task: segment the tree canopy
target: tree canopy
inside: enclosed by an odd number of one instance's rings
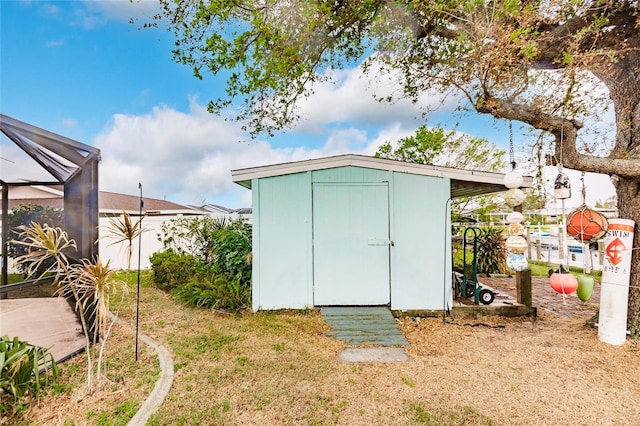
[[[454,131],[441,128],[429,128],[424,124],[417,129],[415,136],[410,136],[400,139],[396,145],[388,141],[381,145],[375,154],[376,157],[389,158],[409,162],[438,165],[462,169],[498,172],[503,170],[506,166],[504,159],[505,152],[484,138],[476,138],[465,135],[459,135]]]
[[[233,104],[240,109],[237,118],[245,122],[249,131],[255,134],[284,128],[297,119],[296,101],[311,94],[313,84],[330,79],[330,69],[357,65],[378,72],[380,66],[400,77],[402,89],[398,96],[415,100],[423,93],[436,87],[443,93],[462,93],[474,111],[502,119],[518,120],[550,135],[554,142],[553,157],[567,168],[609,174],[615,178],[620,216],[640,222],[640,17],[638,1],[596,0],[396,0],[313,0],[302,2],[283,0],[174,0],[161,0],[163,8],[157,19],[168,24],[176,38],[174,60],[192,67],[197,78],[208,72],[227,75],[226,97],[209,103],[212,112]],[[600,144],[582,138],[585,120],[599,120],[593,103],[605,101],[611,102],[615,116],[615,138],[602,154],[596,151]],[[640,336],[640,262],[633,253],[629,326],[633,335]],[[640,235],[636,233],[634,247],[640,246]]]

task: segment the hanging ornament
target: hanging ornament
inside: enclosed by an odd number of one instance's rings
[[[584,243],[587,243],[595,241],[603,237],[607,231],[608,227],[608,222],[605,216],[598,212],[591,209],[583,204],[567,216],[567,234]]]
[[[563,171],[562,163],[557,165],[559,174],[556,177],[554,184],[554,195],[556,199],[567,199],[571,197],[571,190],[570,179]]]
[[[506,216],[509,223],[508,230],[509,236],[506,240],[505,245],[508,252],[506,262],[507,267],[515,271],[522,271],[528,268],[528,262],[524,254],[528,247],[527,241],[523,236],[525,233],[525,228],[522,224],[524,217],[521,212],[513,211]],[[512,170],[504,176],[504,185],[509,189],[503,196],[505,201],[509,206],[514,207],[522,204],[526,197],[523,191],[519,189],[523,182],[523,178],[521,174],[515,170],[516,164],[514,157],[513,138],[512,123],[509,124],[510,140],[510,158]]]
[[[508,188],[512,189],[519,188],[522,184],[524,180],[523,176],[517,171],[513,170],[504,175],[504,185]]]
[[[510,162],[512,166],[512,170],[505,175],[503,180],[504,184],[507,188],[512,189],[520,188],[523,183],[524,179],[522,175],[517,171],[515,170],[516,166],[514,155],[513,140],[513,135],[512,124],[510,121],[509,126],[509,132],[510,154]]]
[[[512,207],[515,207],[523,203],[526,197],[526,196],[522,190],[515,188],[517,189],[510,189],[504,194],[503,198],[506,203],[507,204]]]
[[[505,245],[508,251],[512,253],[520,254],[524,254],[527,249],[528,245],[526,239],[521,236],[517,235],[512,235],[507,238]]]
[[[528,262],[524,254],[509,253],[507,256],[506,263],[509,268],[515,271],[522,271],[528,268]]]
[[[550,284],[553,290],[561,294],[567,295],[575,292],[578,287],[578,281],[574,275],[566,271],[561,269],[562,270],[554,272],[550,277]]]
[[[589,300],[593,293],[595,281],[593,276],[589,275],[581,275],[583,274],[577,276],[578,285],[576,293],[581,301],[585,302]]]
[[[524,215],[521,213],[517,211],[513,211],[507,215],[507,222],[511,224],[514,223],[520,223],[524,221]]]
[[[593,242],[603,237],[606,233],[608,229],[608,222],[605,216],[598,212],[588,207],[585,202],[586,198],[586,188],[584,184],[584,171],[581,178],[582,184],[582,205],[568,215],[566,223],[567,234],[584,243]]]

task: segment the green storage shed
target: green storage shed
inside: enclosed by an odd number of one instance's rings
[[[349,154],[323,158],[235,170],[231,172],[233,181],[252,190],[253,226],[253,260],[252,305],[254,310],[297,309],[318,306],[357,306],[386,305],[395,310],[441,310],[452,303],[451,280],[452,275],[451,254],[450,198],[504,191],[503,174],[463,170]],[[530,186],[532,178],[526,178],[524,186]]]

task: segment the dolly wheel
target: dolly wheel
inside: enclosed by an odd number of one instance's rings
[[[493,292],[487,289],[482,289],[479,294],[479,299],[481,303],[485,305],[489,305],[494,301],[495,297],[495,296]]]

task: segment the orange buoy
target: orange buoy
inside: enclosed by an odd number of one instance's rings
[[[603,237],[607,231],[608,227],[608,222],[605,216],[598,212],[591,209],[584,204],[569,214],[566,223],[567,234],[584,243],[595,241]]]

